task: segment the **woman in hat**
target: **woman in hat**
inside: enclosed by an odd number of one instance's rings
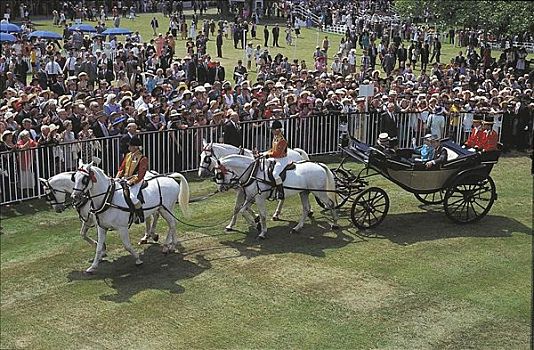
[[[279,174],[284,169],[288,162],[287,155],[287,149],[288,145],[286,140],[282,132],[283,127],[281,122],[278,120],[274,120],[271,125],[271,128],[274,136],[271,149],[265,153],[265,156],[269,158],[275,158],[276,162],[273,171],[273,175],[277,191],[277,199],[284,199],[284,195],[283,182]]]
[[[16,146],[17,149],[22,151],[19,155],[18,161],[19,161],[20,178],[19,179],[19,188],[23,190],[33,189],[35,185],[35,178],[33,170],[33,153],[29,150],[37,147],[37,143],[31,139],[30,132],[26,130],[22,130],[19,134],[18,139]]]
[[[426,122],[426,126],[428,133],[438,136],[440,139],[444,137],[445,127],[445,123],[444,108],[440,106],[436,106],[434,109],[432,114],[430,114]]]
[[[78,140],[80,141],[79,146],[80,153],[81,159],[84,163],[89,163],[93,160],[94,148],[100,148],[100,144],[96,141],[90,141],[96,139],[88,121],[82,121],[81,125],[82,129],[78,134]]]

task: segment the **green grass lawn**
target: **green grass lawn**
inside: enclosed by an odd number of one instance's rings
[[[306,224],[302,233],[290,236],[289,229],[298,221],[300,206],[296,198],[287,199],[282,222],[269,222],[268,240],[257,241],[242,219],[237,222],[240,232],[225,233],[224,228],[233,204],[233,194],[220,194],[191,205],[192,217],[188,222],[212,227],[194,228],[179,224],[180,249],[178,253],[164,256],[157,245],[142,246],[144,266],[134,267],[134,261],[121,246],[115,232],[108,234],[108,261],[101,264],[96,276],[85,277],[82,273],[95,253],[78,235],[79,221],[73,209],[57,215],[39,200],[2,209],[0,348],[56,349],[265,348],[353,349],[358,348],[405,349],[449,348],[454,349],[528,349],[530,342],[532,239],[532,188],[529,159],[523,156],[502,157],[492,173],[499,197],[488,216],[477,224],[462,226],[451,223],[439,207],[424,207],[410,194],[381,178],[372,178],[371,184],[385,188],[391,199],[390,213],[379,227],[365,234],[355,229],[348,219],[349,204],[342,210],[341,231],[331,231],[325,217],[314,202],[315,221]],[[214,191],[215,184],[191,177],[192,198]],[[132,240],[139,240],[143,228],[136,226],[131,229]],[[340,161],[338,157],[323,157],[333,166]],[[164,235],[166,226],[161,223],[157,232]],[[270,202],[269,208],[271,215],[275,204]]]
[[[309,69],[313,69],[313,53],[316,46],[320,45],[325,35],[329,38],[332,47],[328,52],[331,59],[337,53],[342,35],[321,32],[315,29],[309,29],[303,28],[299,39],[294,38],[295,45],[288,47],[285,42],[284,22],[281,21],[282,28],[279,43],[282,47],[278,48],[268,47],[273,58],[279,52],[291,59],[306,60]],[[139,31],[144,41],[148,41],[153,38],[153,33],[149,22],[155,14],[141,14],[133,21],[126,18],[121,18],[121,27],[128,28],[134,31]],[[234,49],[233,41],[229,38],[223,42],[223,58],[219,59],[226,70],[226,79],[231,80],[233,69],[239,59],[244,59],[244,51]],[[444,39],[441,62],[447,63],[461,50],[465,53],[465,48],[459,48],[451,46]],[[50,21],[35,21],[37,30],[48,30],[62,33],[62,28],[54,25]],[[160,26],[158,31],[164,33],[168,30],[169,20],[160,13],[156,15]],[[182,57],[186,56],[185,41],[178,39],[176,45],[176,57]],[[263,23],[259,23],[257,39],[252,41],[255,48],[259,43],[263,48]],[[212,59],[216,60],[215,38],[211,37],[206,51],[212,55]],[[215,10],[211,9],[201,20],[205,18],[219,20]],[[256,71],[253,63],[248,79],[255,81],[256,77]],[[361,49],[357,47],[358,67],[362,53]],[[192,11],[185,11],[189,26]],[[420,63],[415,66],[416,75],[420,73]],[[113,27],[112,21],[108,21],[106,26]],[[375,68],[382,71],[379,62]],[[268,22],[270,30],[274,22]],[[272,33],[268,44],[272,45]],[[499,52],[494,52],[493,57],[497,56]],[[430,71],[431,66],[426,71]],[[532,58],[532,54],[528,56]]]

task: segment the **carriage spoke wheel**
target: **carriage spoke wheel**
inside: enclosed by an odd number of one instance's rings
[[[441,190],[439,191],[427,194],[420,194],[416,193],[414,194],[417,199],[424,204],[430,205],[434,205],[443,203],[446,191],[447,190]]]
[[[384,219],[389,209],[389,197],[385,191],[376,187],[371,187],[358,194],[354,200],[351,210],[351,218],[354,225],[361,229],[366,229],[374,227],[381,223]]]
[[[455,184],[448,189],[445,194],[444,207],[446,215],[455,222],[463,224],[477,221],[484,217],[490,210],[496,198],[496,190],[494,182],[490,176],[479,174],[467,174],[456,181]]]
[[[350,181],[351,177],[349,173],[342,169],[331,169],[334,176],[336,186],[337,196],[337,205],[334,209],[339,209],[348,201],[351,196],[351,188]],[[316,202],[321,208],[326,209],[326,205],[318,198],[316,196]]]

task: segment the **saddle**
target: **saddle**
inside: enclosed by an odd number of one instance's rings
[[[121,181],[120,184],[122,188],[125,201],[130,211],[129,222],[129,226],[133,222],[139,223],[144,221],[144,217],[142,209],[136,209],[135,206],[130,197],[130,188],[125,181]],[[143,180],[138,193],[137,198],[141,204],[145,203],[143,194],[143,190],[148,186],[148,182],[145,180]]]
[[[287,171],[294,170],[296,169],[296,163],[292,161],[291,160],[284,168],[280,173],[279,175],[283,182],[284,181],[285,181]],[[274,176],[273,174],[275,162],[270,162],[269,166],[268,167],[268,176],[270,180],[274,185],[275,182]]]

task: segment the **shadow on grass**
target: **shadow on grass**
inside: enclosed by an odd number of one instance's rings
[[[385,219],[378,227],[368,230],[359,233],[368,237],[379,238],[384,238],[401,245],[409,245],[419,242],[450,238],[465,237],[495,238],[502,237],[509,237],[514,233],[520,233],[532,235],[532,229],[514,219],[502,216],[495,216],[489,215],[475,223],[463,225],[457,224],[449,220],[445,215],[443,211],[433,211],[412,213],[392,214],[388,215]]]
[[[0,212],[1,212],[0,219],[4,219],[21,216],[30,215],[40,212],[52,210],[52,207],[44,200],[35,199],[27,201],[13,204],[11,204],[2,206]]]
[[[250,231],[243,240],[221,241],[222,245],[238,250],[241,256],[249,259],[262,255],[294,253],[302,254],[317,257],[325,257],[325,251],[329,249],[334,249],[341,248],[349,244],[357,243],[364,240],[352,234],[350,226],[342,227],[336,230],[331,230],[329,222],[321,218],[320,220],[312,219],[311,223],[308,221],[299,233],[290,233],[290,229],[296,225],[296,222],[290,221],[285,221],[289,224],[270,228],[268,228],[267,239],[263,240],[258,239],[255,231]]]
[[[138,267],[134,267],[134,259],[129,255],[124,255],[110,262],[105,261],[100,264],[95,275],[86,276],[82,271],[72,271],[67,275],[68,282],[91,280],[104,280],[109,287],[115,290],[115,294],[102,295],[99,299],[118,303],[129,302],[132,297],[143,291],[153,289],[167,291],[173,294],[181,294],[186,290],[178,283],[183,280],[195,277],[211,267],[211,263],[199,254],[195,256],[196,263],[189,260],[185,260],[182,254],[177,253],[165,255],[161,253],[161,246],[154,244],[146,249],[141,257],[144,264]]]

